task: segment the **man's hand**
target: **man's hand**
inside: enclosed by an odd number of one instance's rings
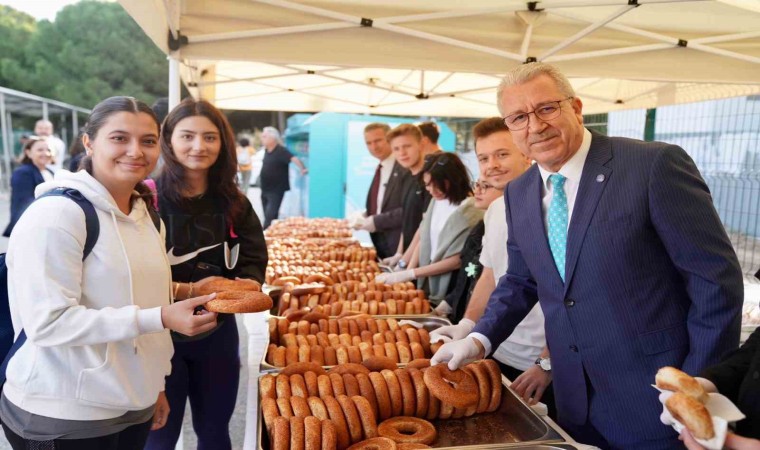
[[[170,305],[161,307],[161,319],[165,328],[175,331],[188,336],[192,336],[209,331],[216,327],[217,323],[217,314],[209,312],[204,310],[197,314],[195,312],[196,307],[204,305],[209,301],[215,298],[217,294],[212,294],[205,296],[197,297],[174,303]]]
[[[441,363],[448,363],[449,370],[455,370],[468,363],[483,358],[485,353],[482,343],[474,337],[468,337],[461,340],[445,343],[433,356],[430,362],[431,366]]]
[[[366,217],[362,224],[361,224],[359,228],[365,231],[372,233],[376,231],[376,227],[374,221],[374,216],[369,216],[371,217]]]
[[[151,428],[152,431],[157,430],[165,426],[167,422],[170,411],[169,403],[164,391],[159,393],[156,403]]]
[[[519,395],[530,405],[534,405],[540,401],[546,389],[552,381],[551,372],[545,371],[538,366],[533,365],[513,381],[510,387],[513,391]]]
[[[304,176],[308,174],[308,169],[304,167],[305,168],[302,168],[300,172],[302,176]]]
[[[401,283],[413,280],[416,278],[415,274],[413,269],[403,270],[403,271],[388,273],[383,273],[376,276],[374,280],[377,283],[392,284]]]
[[[465,338],[472,330],[475,326],[475,322],[464,317],[458,324],[454,325],[444,326],[436,329],[430,333],[430,342],[433,343],[440,341],[447,342],[460,340]]]
[[[356,216],[349,220],[354,223],[350,224],[354,230],[361,230],[365,226],[365,222],[369,219],[365,216]]]

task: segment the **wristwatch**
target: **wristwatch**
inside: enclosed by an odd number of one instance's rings
[[[551,371],[551,365],[550,358],[543,358],[539,357],[535,362],[536,365],[540,367],[543,371],[547,372]]]
[[[405,260],[401,259],[400,261],[399,259],[398,266],[402,269],[406,269],[407,267],[407,262]]]

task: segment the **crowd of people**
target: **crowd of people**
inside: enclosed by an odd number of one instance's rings
[[[498,89],[499,116],[481,120],[472,130],[479,170],[475,181],[457,154],[439,148],[437,124],[368,124],[363,132],[367,149],[378,162],[366,199],[366,214],[354,226],[368,232],[387,271],[374,279],[387,284],[415,281],[439,314],[454,323],[431,332],[431,341],[444,343],[430,361],[455,370],[467,362],[491,356],[511,381],[511,389],[531,404],[544,403],[551,417],[578,442],[613,449],[703,448],[687,431],[676,434],[652,384],[658,368],[671,365],[695,376],[707,391],[725,394],[746,414],[726,440],[726,448],[760,450],[760,331],[738,347],[743,285],[738,261],[698,169],[683,149],[673,145],[604,136],[584,128],[581,101],[564,75],[551,65],[532,62],[509,71]],[[9,301],[16,337],[0,399],[0,420],[12,448],[110,449],[175,448],[188,398],[199,448],[231,449],[229,430],[239,383],[238,331],[233,317],[207,312],[201,306],[215,295],[198,296],[201,286],[220,277],[263,283],[268,260],[263,231],[276,218],[288,185],[288,166],[292,161],[305,176],[307,167],[283,146],[278,130],[267,126],[261,135],[265,154],[260,179],[265,218],[262,224],[246,196],[254,151],[247,140],[238,142],[224,115],[210,103],[186,98],[160,122],[151,107],[130,97],[114,97],[97,104],[82,131],[75,171],[51,171],[52,141],[35,137],[23,146],[23,165],[14,172],[9,246],[7,256]]]

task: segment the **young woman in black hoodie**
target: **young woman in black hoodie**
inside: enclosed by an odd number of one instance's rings
[[[223,114],[210,103],[187,98],[171,111],[164,122],[161,137],[161,147],[164,166],[156,181],[159,212],[167,228],[166,246],[177,298],[193,297],[194,283],[213,276],[254,280],[263,283],[268,257],[261,224],[250,203],[236,185],[236,148],[233,131]],[[237,396],[240,366],[238,333],[235,318],[231,315],[219,314],[219,326],[208,333],[190,338],[174,332],[175,355],[172,359],[172,372],[166,381],[166,392],[171,410],[166,428],[151,433],[146,449],[174,449],[181,430],[186,402],[189,396],[199,448],[231,449],[228,427]]]

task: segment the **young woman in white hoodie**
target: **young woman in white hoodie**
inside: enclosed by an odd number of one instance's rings
[[[164,249],[165,227],[157,231],[144,198],[152,194],[141,182],[154,169],[159,153],[159,123],[148,106],[129,97],[112,97],[95,106],[86,126],[82,141],[88,154],[79,173],[59,172],[53,181],[37,186],[37,197],[57,187],[75,188],[94,206],[100,227],[98,238],[90,254],[83,260],[86,232],[84,211],[73,200],[59,196],[47,197],[33,202],[18,222],[9,244],[7,257],[10,308],[17,337],[23,328],[28,339],[10,360],[0,402],[0,416],[5,434],[14,449],[142,449],[151,427],[160,429],[169,413],[164,391],[164,377],[170,372],[173,350],[169,329],[193,336],[216,327],[216,313],[194,314],[194,309],[214,297],[210,295],[172,304],[171,273]]]

